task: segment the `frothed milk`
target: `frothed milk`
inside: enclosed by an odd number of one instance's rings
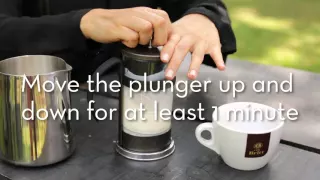
[[[169,90],[156,92],[151,92],[153,91],[134,93],[130,98],[130,88],[123,86],[122,116],[123,126],[123,130],[127,133],[134,136],[144,137],[157,136],[163,134],[167,132],[171,129],[171,118],[168,118],[168,116],[161,116],[159,112],[164,109],[166,109],[172,112],[172,106],[173,92]],[[141,113],[140,110],[142,104],[142,108],[146,110]],[[133,113],[133,110],[137,112]]]

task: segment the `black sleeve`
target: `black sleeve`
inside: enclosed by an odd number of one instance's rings
[[[207,17],[214,23],[218,30],[222,47],[222,51],[225,62],[228,55],[235,53],[237,49],[236,46],[236,39],[231,25],[231,21],[226,7],[222,0],[159,0],[160,5],[169,15],[172,21],[176,21],[177,20],[185,15],[197,13],[197,14],[201,14]],[[211,66],[216,67],[215,63],[209,55],[206,55],[203,63]]]
[[[75,11],[59,15],[48,15],[40,17],[33,17],[21,16],[21,0],[0,0],[0,52],[10,54],[49,54],[64,51],[79,51],[86,50],[89,44],[87,40],[83,35],[80,29],[80,21],[83,15],[89,11],[89,9]]]

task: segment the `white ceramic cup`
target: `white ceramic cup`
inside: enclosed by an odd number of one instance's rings
[[[214,151],[219,155],[220,155],[224,162],[231,167],[240,170],[256,170],[261,168],[268,164],[280,144],[281,137],[284,124],[284,120],[280,118],[280,113],[275,109],[266,105],[250,102],[235,102],[220,106],[214,113],[212,123],[210,122],[200,124],[196,129],[195,134],[197,139],[201,144]],[[208,131],[212,134],[210,139],[206,139],[201,136],[204,131]]]

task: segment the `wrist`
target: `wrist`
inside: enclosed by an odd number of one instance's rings
[[[90,39],[90,33],[94,28],[94,23],[95,19],[99,18],[101,15],[106,13],[107,11],[103,9],[98,8],[96,9],[92,9],[82,16],[80,23],[80,28],[84,36],[88,39]]]
[[[205,29],[202,28],[208,29],[206,28],[212,28],[216,30],[216,27],[214,23],[207,17],[201,14],[197,14],[196,13],[192,14],[189,14],[184,16],[173,24],[181,25],[187,28],[198,29],[201,31]]]
[[[80,21],[80,28],[82,33],[85,37],[85,38],[89,39],[89,33],[88,33],[90,30],[90,26],[92,26],[91,23],[92,25],[90,18],[91,20],[91,15],[92,11],[93,11],[95,10],[91,10],[89,11],[85,14],[82,17]]]
[[[225,6],[220,6],[221,8],[220,10],[216,9],[217,10],[210,9],[212,10],[205,8],[207,7],[195,7],[188,10],[184,15],[185,16],[193,14],[200,14],[209,19],[211,23],[208,23],[214,25],[215,29],[217,29],[220,39],[222,46],[222,52],[224,52],[230,54],[236,52],[237,48],[236,42],[236,38],[231,25],[231,22],[227,13],[227,10],[223,7]]]
[[[208,37],[210,37],[214,34],[211,32],[216,32],[217,30],[217,28],[213,22],[207,17],[201,14],[197,14],[196,13],[192,14],[189,14],[182,17],[182,18],[175,22],[175,25],[179,27],[183,27],[184,28],[193,31],[193,32],[198,34],[200,33],[203,38],[203,36]]]
[[[213,24],[211,20],[207,17],[201,14],[194,13],[192,14],[188,14],[184,16],[180,19],[177,21],[182,22],[190,23],[194,24],[203,23],[203,22],[208,23],[208,22],[212,24]]]

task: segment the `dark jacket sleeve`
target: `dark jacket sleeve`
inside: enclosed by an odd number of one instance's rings
[[[166,11],[167,11],[172,21],[175,21],[185,15],[196,13],[201,14],[207,17],[214,23],[218,30],[222,47],[222,51],[225,62],[228,55],[235,53],[237,49],[236,44],[236,40],[235,35],[232,28],[231,23],[230,17],[229,17],[226,5],[220,0],[159,0],[159,5]],[[211,66],[216,67],[215,63],[209,55],[206,55],[203,63]]]
[[[27,54],[49,54],[64,51],[81,51],[88,48],[88,42],[80,30],[80,21],[83,15],[90,10],[81,10],[59,15],[48,15],[40,17],[32,17],[22,16],[22,6],[19,0],[0,0],[0,52],[3,53],[16,55]]]

